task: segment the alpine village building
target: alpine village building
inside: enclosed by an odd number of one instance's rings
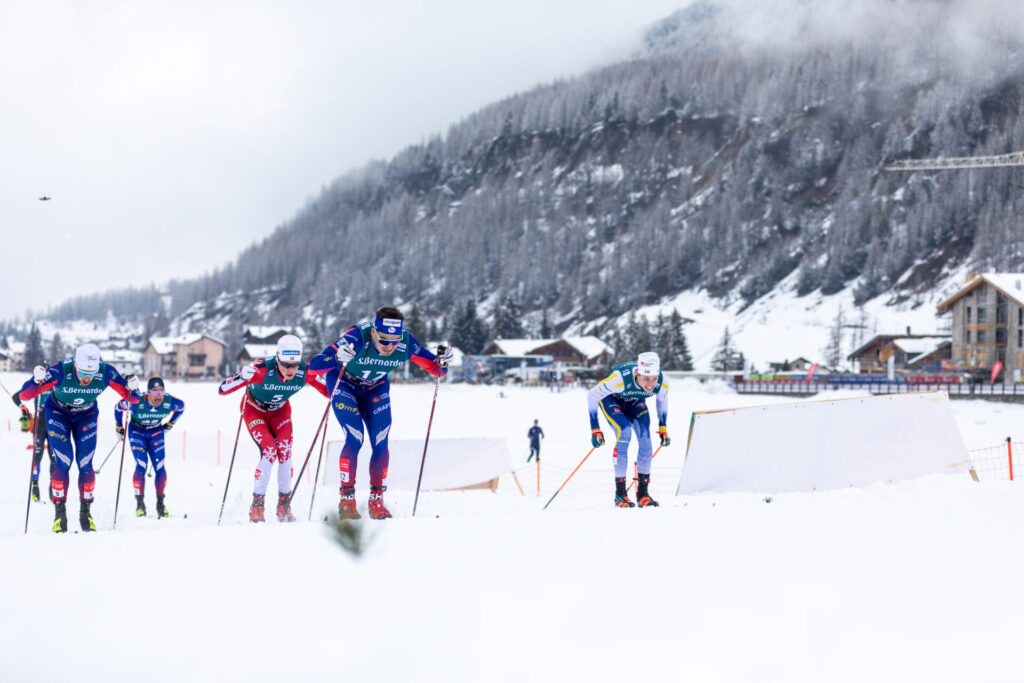
[[[962,288],[938,305],[938,314],[952,314],[952,342],[950,370],[966,372],[988,381],[993,367],[997,362],[1003,366],[995,382],[1015,383],[1020,381],[1024,360],[1024,273],[974,273],[969,274]]]

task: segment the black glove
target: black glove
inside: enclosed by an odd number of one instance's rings
[[[437,364],[441,367],[447,367],[454,357],[454,352],[451,346],[447,344],[442,344],[438,346],[436,355],[437,357]]]
[[[22,413],[22,419],[30,419],[31,415],[31,414],[27,407],[23,405],[20,405],[21,415]]]
[[[172,429],[174,425],[172,424],[174,423],[167,422],[169,423],[164,423],[162,426],[164,431],[168,431]]]
[[[115,425],[115,430],[118,434],[123,436],[125,432],[125,430],[123,426],[117,425],[116,427]]]
[[[21,393],[19,392],[15,392],[11,397],[15,405],[20,407],[22,404],[19,394]]]

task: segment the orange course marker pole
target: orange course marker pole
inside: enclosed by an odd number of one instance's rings
[[[1009,467],[1009,477],[1010,481],[1014,481],[1013,468],[1011,438],[1006,436],[1007,452]]]
[[[627,488],[627,491],[631,490],[635,485],[637,481],[636,464],[634,464],[634,478]],[[659,446],[652,455],[652,459],[661,451],[662,446]]]
[[[546,509],[575,474],[590,455],[596,450],[596,446],[591,448],[565,481],[552,496],[542,509]]]

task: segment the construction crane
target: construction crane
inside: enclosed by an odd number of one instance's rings
[[[883,166],[883,171],[906,171],[984,168],[1024,166],[1024,152],[1015,152],[1009,154],[990,156],[941,158],[908,160],[896,160]]]

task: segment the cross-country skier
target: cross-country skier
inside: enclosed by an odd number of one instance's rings
[[[539,420],[535,419],[533,425],[528,431],[527,435],[530,440],[530,452],[527,461],[528,464],[535,455],[539,463],[540,459],[540,442],[544,435],[542,428],[539,425]]]
[[[631,434],[635,433],[638,441],[637,468],[637,501],[640,507],[659,506],[651,497],[648,490],[652,455],[650,417],[645,400],[655,395],[659,425],[658,432],[662,446],[668,446],[670,442],[667,431],[668,386],[661,373],[659,356],[653,352],[639,353],[637,361],[624,362],[614,367],[610,375],[588,392],[587,397],[592,433],[592,444],[595,448],[604,445],[604,436],[598,425],[598,408],[616,431],[616,442],[613,451],[613,461],[615,473],[615,505],[622,508],[634,508],[634,503],[629,499],[625,483],[628,461],[628,450]]]
[[[40,413],[38,421],[35,417],[35,411],[32,412],[30,422],[30,430],[33,435],[33,442],[32,446],[33,452],[32,487],[31,495],[34,502],[40,502],[40,493],[38,483],[41,462],[44,449],[48,452],[49,460],[49,469],[51,480],[55,466],[55,458],[52,446],[47,439],[46,420],[44,414]],[[48,391],[33,398],[34,405],[38,406],[46,400],[50,392]],[[53,500],[51,488],[48,493],[51,501]],[[27,411],[26,407],[22,405],[22,410]]]
[[[222,383],[219,389],[221,395],[229,394],[243,386],[247,386],[242,412],[246,427],[261,453],[261,459],[256,469],[253,499],[250,509],[250,521],[254,523],[264,522],[265,495],[269,482],[272,465],[278,462],[278,503],[276,512],[279,522],[294,522],[295,518],[290,510],[289,497],[291,492],[293,432],[289,399],[306,385],[311,385],[329,399],[327,388],[320,379],[310,372],[306,363],[302,361],[302,343],[295,335],[285,335],[277,342],[276,356],[256,361]]]
[[[127,426],[127,436],[136,464],[133,481],[137,503],[136,515],[140,517],[147,515],[144,500],[146,473],[151,459],[155,475],[157,517],[169,517],[164,501],[166,481],[164,432],[169,431],[184,411],[185,405],[183,401],[165,392],[164,382],[159,376],[148,380],[147,391],[136,405],[124,400],[119,401],[115,408],[115,430],[124,437],[126,422],[131,422]]]
[[[332,404],[335,415],[345,434],[346,439],[339,459],[341,487],[340,492],[339,515],[343,520],[360,518],[355,501],[355,483],[358,453],[364,438],[364,422],[372,444],[369,468],[370,484],[369,513],[372,519],[384,519],[392,516],[383,501],[389,460],[388,437],[391,426],[391,408],[389,394],[389,374],[410,360],[433,376],[443,376],[454,354],[448,344],[439,345],[437,356],[424,348],[403,325],[403,314],[395,307],[387,306],[376,310],[375,320],[360,323],[350,328],[338,339],[310,362],[310,371],[319,374],[324,373],[328,387],[333,389]]]
[[[80,523],[83,531],[96,531],[96,526],[89,510],[94,498],[95,476],[92,463],[96,445],[98,409],[96,402],[99,395],[109,386],[131,403],[138,403],[138,380],[133,374],[122,377],[114,367],[101,361],[99,348],[94,344],[85,344],[76,348],[74,357],[48,368],[40,365],[33,368],[33,375],[14,397],[16,403],[29,400],[49,390],[50,394],[45,403],[47,434],[56,456],[56,463],[51,478],[51,491],[55,506],[54,533],[67,532],[66,498],[71,464],[77,460],[80,497]]]

